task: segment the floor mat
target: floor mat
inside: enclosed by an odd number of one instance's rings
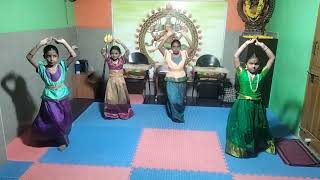
[[[281,139],[277,144],[277,149],[279,154],[281,158],[284,162],[285,163],[292,166],[319,166],[320,168],[320,162],[304,145],[300,140],[296,139]]]

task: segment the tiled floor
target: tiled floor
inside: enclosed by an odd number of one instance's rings
[[[204,180],[208,179],[227,180],[303,180],[320,179],[320,169],[308,167],[293,167],[285,165],[277,155],[272,155],[262,152],[257,158],[243,159],[234,158],[224,153],[225,135],[226,122],[229,110],[228,108],[187,106],[185,113],[185,124],[174,124],[166,115],[165,107],[161,105],[154,105],[146,104],[132,105],[136,115],[128,120],[104,120],[100,112],[101,104],[94,102],[84,112],[79,115],[74,123],[70,138],[71,144],[64,152],[60,152],[53,148],[34,148],[26,146],[20,138],[14,139],[8,146],[8,162],[0,167],[0,179],[47,180],[155,180]],[[270,127],[274,135],[284,137],[292,135],[285,128],[279,124],[272,114],[268,113]]]

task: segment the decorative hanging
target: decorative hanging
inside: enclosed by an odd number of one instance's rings
[[[266,25],[269,21],[272,16],[275,6],[275,0],[238,0],[237,6],[237,10],[240,17],[245,24],[245,28],[244,35],[264,35],[265,33],[265,27]]]

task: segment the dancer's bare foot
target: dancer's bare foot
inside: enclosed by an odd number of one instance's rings
[[[61,145],[58,147],[58,151],[62,151],[61,152],[65,150],[67,146],[64,144],[65,145]]]

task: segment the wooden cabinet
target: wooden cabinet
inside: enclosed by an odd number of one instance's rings
[[[300,132],[299,132],[301,139],[309,143],[310,147],[314,149],[320,155],[320,50],[319,46],[320,40],[320,11],[319,11],[316,30],[314,40],[313,50],[308,74],[308,78],[305,96],[303,110],[301,119]]]
[[[89,77],[91,73],[85,73],[81,74],[73,74],[70,79],[70,86],[73,99],[74,98],[80,98],[95,99],[95,95],[96,85],[94,82],[90,82]]]
[[[320,81],[319,77],[315,77],[314,75],[310,74],[308,78],[303,111],[301,124],[300,129],[300,136],[305,142],[308,138],[310,141],[310,147],[312,147],[319,155],[320,153]]]

